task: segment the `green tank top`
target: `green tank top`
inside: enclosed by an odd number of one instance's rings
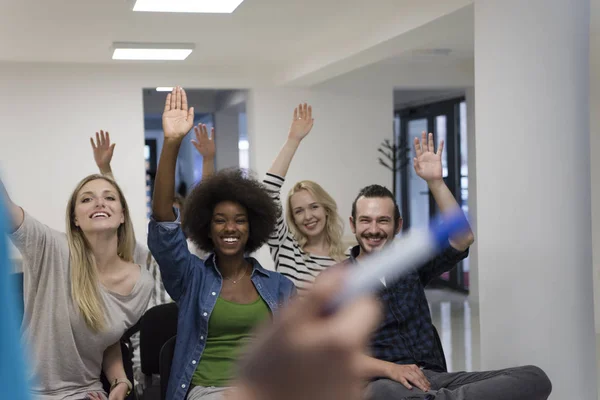
[[[236,364],[244,347],[252,337],[253,329],[264,320],[270,316],[270,311],[265,301],[260,296],[255,302],[248,304],[233,303],[218,297],[208,323],[208,332],[204,351],[192,379],[192,385],[208,387],[210,386],[221,387],[229,386],[234,376]]]

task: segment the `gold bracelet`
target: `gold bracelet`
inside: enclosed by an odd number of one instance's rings
[[[128,389],[126,396],[129,395],[133,387],[132,386],[131,382],[127,379],[115,379],[110,388],[111,393],[113,389],[119,384],[123,383],[127,385]]]

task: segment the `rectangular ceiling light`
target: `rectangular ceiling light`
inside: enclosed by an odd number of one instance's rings
[[[137,0],[132,11],[161,12],[196,13],[232,13],[244,0]]]
[[[161,92],[172,92],[173,88],[174,87],[158,87],[157,86],[156,91]]]
[[[185,60],[192,52],[195,46],[191,44],[161,44],[139,43],[113,43],[113,50],[114,48],[112,59],[117,60],[137,60],[160,61]]]

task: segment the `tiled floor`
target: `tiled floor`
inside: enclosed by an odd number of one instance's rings
[[[433,322],[439,333],[445,352],[447,365],[450,372],[457,371],[470,371],[479,370],[479,317],[476,312],[472,310],[466,295],[444,290],[426,290]]]
[[[462,370],[471,371],[480,369],[479,315],[476,309],[472,309],[468,300],[468,296],[445,290],[427,290],[427,294],[434,324],[438,330],[443,345],[449,372]],[[596,351],[598,364],[600,367],[600,333],[596,338]],[[598,368],[598,382],[600,382],[600,368]],[[600,385],[598,391],[598,400],[600,400]]]

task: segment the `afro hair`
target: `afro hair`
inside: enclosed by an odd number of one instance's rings
[[[183,229],[187,236],[202,250],[209,252],[214,251],[214,243],[210,237],[211,223],[215,206],[219,203],[226,201],[237,203],[244,207],[247,212],[250,231],[244,252],[251,253],[259,249],[269,238],[275,229],[277,220],[280,210],[275,200],[270,197],[265,187],[256,179],[247,176],[243,170],[235,168],[220,171],[210,177],[203,179],[199,184],[195,186],[186,198],[183,214]]]

